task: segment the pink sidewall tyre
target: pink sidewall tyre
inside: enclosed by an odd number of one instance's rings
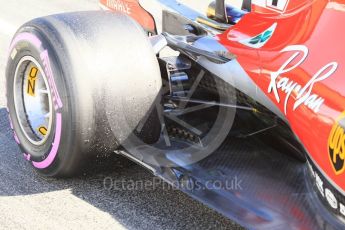
[[[132,133],[136,126],[149,110],[157,96],[161,86],[160,73],[156,57],[144,32],[133,20],[124,15],[95,11],[63,14],[49,16],[32,20],[21,27],[15,35],[9,48],[6,72],[6,82],[8,110],[14,137],[24,156],[36,170],[45,175],[57,177],[71,176],[80,171],[87,161],[98,154],[110,153],[118,148],[123,140]],[[109,108],[109,103],[115,109],[113,120],[109,119],[109,115],[105,108]],[[134,98],[132,103],[124,103],[128,97]],[[119,122],[115,129],[110,127],[110,123]],[[130,116],[127,111],[137,111]],[[132,68],[134,63],[137,68]]]

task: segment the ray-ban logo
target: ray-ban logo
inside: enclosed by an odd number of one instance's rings
[[[309,77],[309,81],[302,85],[287,77],[288,72],[290,76],[292,71],[300,66],[306,59],[308,55],[309,51],[307,47],[303,45],[292,45],[283,49],[281,52],[293,52],[292,56],[287,60],[282,65],[277,71],[270,73],[271,80],[268,89],[268,93],[273,93],[277,102],[280,103],[281,101],[279,91],[286,94],[284,102],[284,113],[287,114],[287,106],[290,99],[294,98],[295,100],[292,110],[294,111],[298,108],[303,105],[317,113],[324,102],[324,98],[313,92],[314,86],[320,82],[330,77],[336,70],[338,66],[338,62],[331,62],[320,68],[318,72],[312,76]]]

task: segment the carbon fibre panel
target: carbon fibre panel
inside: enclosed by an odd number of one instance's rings
[[[276,151],[272,149],[256,137],[242,138],[228,137],[221,147],[207,158],[193,165],[172,170],[177,179],[173,177],[171,172],[162,173],[163,178],[174,183],[178,183],[182,190],[197,199],[212,207],[247,228],[252,229],[343,229],[343,224],[324,207],[319,200],[311,182],[308,178],[307,164],[299,162],[285,154]]]

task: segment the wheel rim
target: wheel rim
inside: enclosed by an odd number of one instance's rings
[[[17,119],[22,132],[31,143],[37,146],[44,144],[47,140],[51,131],[53,113],[51,92],[49,86],[48,81],[42,68],[38,62],[32,56],[24,56],[18,63],[15,73],[13,90],[14,94],[14,103]]]

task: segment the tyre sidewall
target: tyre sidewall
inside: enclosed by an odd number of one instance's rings
[[[70,102],[66,99],[71,97],[65,88],[65,81],[64,76],[69,73],[69,68],[61,68],[61,64],[57,61],[60,59],[51,47],[52,47],[47,38],[38,29],[31,27],[24,27],[15,35],[13,42],[15,42],[16,38],[22,34],[30,34],[38,39],[42,44],[38,47],[30,40],[24,39],[16,42],[10,52],[10,57],[8,62],[6,71],[7,81],[6,81],[9,116],[13,125],[14,134],[19,142],[19,147],[27,159],[32,162],[34,166],[40,172],[46,175],[54,175],[62,165],[68,163],[67,161],[71,161],[70,157],[74,154],[65,150],[74,149],[71,144],[74,142],[72,133],[73,127],[73,114],[68,112],[70,109]],[[16,113],[14,103],[13,87],[16,68],[20,60],[25,56],[31,56],[37,61],[44,70],[46,76],[48,76],[46,65],[41,56],[43,52],[48,52],[49,65],[51,70],[53,82],[48,79],[50,91],[54,93],[54,84],[62,103],[61,108],[56,105],[53,100],[53,110],[51,131],[48,138],[45,143],[39,146],[32,144],[25,136],[19,124]],[[57,134],[57,114],[61,114],[61,132]],[[54,145],[57,152],[55,156],[51,162],[47,162],[48,158],[53,158],[49,155],[54,153]],[[68,58],[66,55],[62,58]],[[54,143],[59,139],[58,143]]]

